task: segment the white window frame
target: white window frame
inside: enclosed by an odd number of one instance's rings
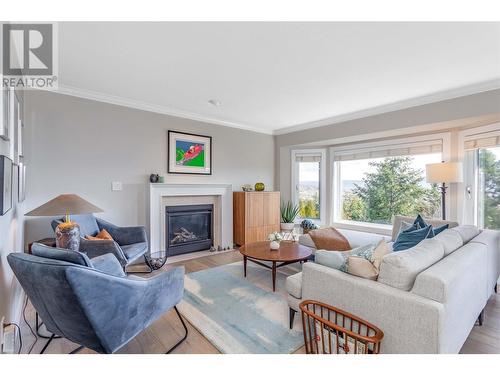
[[[296,161],[296,157],[301,155],[306,156],[320,156],[321,160],[320,161],[319,191],[320,209],[320,219],[310,219],[315,223],[319,225],[323,225],[327,224],[326,217],[326,178],[327,162],[326,149],[291,149],[291,197],[293,204],[298,205],[298,179],[299,175],[298,164]],[[300,222],[303,218],[297,218],[296,223]]]
[[[340,165],[335,161],[335,157],[340,153],[351,153],[365,151],[375,151],[379,148],[386,148],[392,145],[396,148],[399,147],[413,147],[427,143],[429,144],[438,141],[442,143],[442,161],[450,161],[451,149],[451,135],[448,131],[443,133],[432,134],[379,141],[365,142],[348,145],[334,146],[329,149],[331,172],[330,186],[332,187],[331,192],[331,224],[339,228],[350,229],[387,235],[392,235],[392,225],[363,222],[359,222],[341,219],[341,180]],[[450,203],[451,199],[450,194],[446,194],[446,210],[447,217],[450,217]]]
[[[467,157],[464,143],[468,140],[480,138],[500,132],[500,123],[495,123],[487,125],[459,131],[458,144],[458,152],[459,160],[463,160],[463,173],[464,179],[463,183],[459,184],[457,204],[457,209],[461,224],[479,225],[478,209],[478,191],[474,190],[478,187],[478,170],[477,166],[478,162],[476,155],[473,159]],[[470,194],[468,188],[470,188]]]

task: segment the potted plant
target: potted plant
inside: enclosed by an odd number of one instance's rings
[[[281,230],[289,232],[293,230],[294,226],[294,222],[299,212],[299,208],[297,205],[293,205],[289,200],[288,202],[282,202],[280,207],[281,219]]]
[[[280,242],[284,239],[283,238],[281,234],[277,232],[272,232],[274,233],[269,234],[268,239],[270,242],[270,249],[273,250],[278,250],[280,246]]]

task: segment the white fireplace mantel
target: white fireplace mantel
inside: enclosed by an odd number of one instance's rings
[[[165,249],[165,245],[162,241],[162,235],[164,222],[163,218],[164,202],[164,197],[190,197],[211,196],[220,197],[220,209],[221,217],[220,221],[221,229],[221,247],[233,247],[233,229],[232,218],[233,214],[232,185],[228,184],[179,184],[151,183],[149,191],[149,232],[150,248],[151,252]]]

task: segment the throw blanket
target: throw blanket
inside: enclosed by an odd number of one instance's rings
[[[343,251],[351,250],[351,247],[348,241],[342,234],[332,227],[330,227],[308,231],[317,249]]]

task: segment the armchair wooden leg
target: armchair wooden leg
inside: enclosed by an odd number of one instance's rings
[[[294,318],[296,311],[294,309],[290,308],[289,309],[289,328],[293,330]]]
[[[185,333],[182,339],[179,341],[164,354],[168,354],[170,353],[174,350],[187,338],[188,334],[188,329],[185,323],[176,306],[174,306],[174,309],[177,314],[177,315],[183,326],[185,331]]]

